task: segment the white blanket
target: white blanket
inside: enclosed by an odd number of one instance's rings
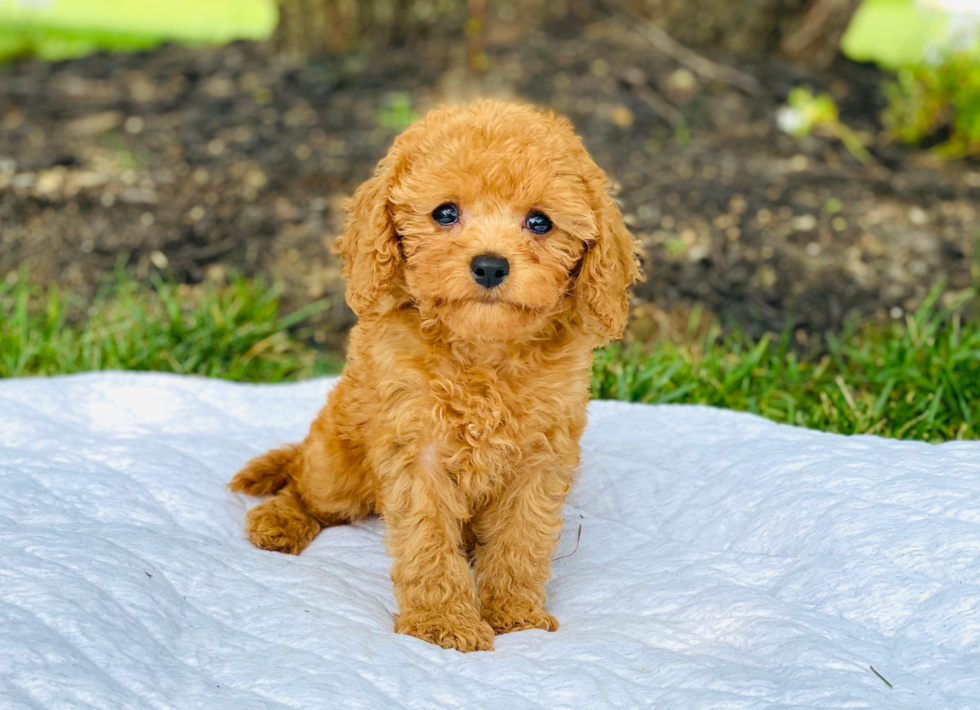
[[[564,530],[548,587],[549,609],[562,623],[559,632],[529,631],[498,637],[494,653],[459,654],[392,632],[395,606],[379,520],[328,529],[298,558],[257,550],[243,538],[243,516],[257,500],[229,493],[223,485],[246,459],[278,443],[301,439],[330,386],[329,380],[282,386],[250,386],[175,376],[110,373],[50,379],[0,380],[0,708],[504,708],[928,708],[980,709],[980,443],[951,443],[940,446],[825,434],[774,424],[754,416],[695,406],[649,406],[599,402],[592,405],[580,476],[566,506]]]

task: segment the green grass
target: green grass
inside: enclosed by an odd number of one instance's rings
[[[171,0],[159,3],[144,3],[127,0],[49,0],[28,2],[24,0],[0,0],[0,60],[23,54],[35,54],[47,60],[59,60],[81,56],[98,50],[131,51],[152,47],[168,40],[194,44],[220,44],[237,39],[263,40],[272,34],[277,22],[277,6],[273,0]]]
[[[776,421],[845,434],[864,433],[934,442],[980,437],[980,323],[964,318],[967,302],[947,310],[938,306],[939,287],[919,311],[902,322],[854,324],[841,334],[812,341],[804,355],[793,344],[789,332],[755,339],[714,326],[688,344],[663,342],[648,348],[613,345],[597,353],[592,385],[594,397],[657,403],[700,403],[757,413]],[[156,279],[151,287],[118,275],[91,304],[80,304],[56,289],[38,289],[22,278],[0,285],[0,376],[50,375],[101,369],[149,370],[202,375],[242,381],[272,382],[302,379],[338,371],[341,361],[310,346],[308,318],[327,306],[320,301],[287,316],[280,315],[279,288],[258,280],[234,278],[228,284],[187,287]]]
[[[840,336],[829,335],[811,346],[811,355],[799,355],[792,346],[788,331],[781,336],[767,335],[756,342],[738,333],[725,334],[715,325],[692,346],[664,343],[649,352],[615,345],[597,354],[593,377],[593,397],[657,403],[699,403],[756,413],[775,421],[844,434],[871,434],[936,442],[954,439],[976,439],[980,431],[980,324],[962,319],[963,306],[949,311],[935,306],[940,290],[936,289],[919,311],[901,323],[852,325]]]
[[[896,81],[887,83],[884,88],[889,104],[883,115],[883,121],[892,136],[906,143],[917,144],[932,136],[947,134],[946,140],[934,149],[937,154],[948,157],[980,156],[980,42],[969,47],[941,53],[936,62],[918,64],[903,68],[898,72]]]
[[[156,279],[151,287],[119,276],[86,308],[57,289],[43,290],[29,285],[24,278],[0,285],[0,377],[59,374],[110,369],[172,372],[257,382],[292,380],[340,371],[340,359],[327,357],[307,345],[300,330],[307,318],[327,306],[322,300],[294,313],[282,317],[279,305],[280,289],[262,281],[233,278],[229,284],[191,288]]]

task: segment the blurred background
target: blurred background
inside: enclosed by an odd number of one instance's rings
[[[980,2],[970,0],[360,0],[178,0],[153,4],[110,0],[0,0],[0,280],[61,288],[81,318],[109,278],[148,283],[158,276],[187,290],[257,274],[282,283],[281,305],[287,312],[317,303],[303,315],[307,338],[321,351],[342,353],[353,317],[344,304],[340,264],[327,248],[343,224],[340,204],[372,170],[396,134],[431,106],[489,95],[533,103],[570,117],[594,158],[616,182],[627,222],[644,247],[647,280],[638,286],[628,339],[646,343],[690,335],[703,322],[722,322],[750,334],[788,331],[799,344],[849,322],[904,320],[939,283],[947,302],[969,294],[980,278]]]

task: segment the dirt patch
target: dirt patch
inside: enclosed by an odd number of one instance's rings
[[[835,143],[815,137],[800,141],[784,135],[775,127],[775,112],[791,86],[804,83],[837,96],[844,120],[859,131],[877,132],[881,75],[874,69],[843,62],[817,77],[771,61],[740,66],[760,83],[758,94],[702,79],[660,55],[619,25],[563,25],[540,31],[499,32],[490,43],[491,70],[476,80],[461,69],[462,44],[453,40],[374,57],[330,57],[299,65],[278,58],[264,45],[238,44],[214,51],[169,47],[138,55],[100,55],[65,63],[19,62],[0,69],[0,278],[24,266],[36,281],[55,282],[86,295],[121,261],[140,278],[163,269],[186,281],[220,278],[231,269],[284,279],[290,308],[323,296],[334,304],[322,317],[320,343],[337,347],[354,319],[343,303],[339,264],[326,248],[342,221],[340,202],[368,175],[412,111],[476,93],[519,97],[571,117],[597,162],[617,181],[626,218],[645,248],[647,281],[638,287],[633,333],[644,338],[669,326],[695,302],[749,330],[781,329],[789,318],[804,331],[838,330],[849,312],[877,318],[899,317],[915,307],[940,278],[959,291],[979,279],[980,164],[935,162],[926,155],[892,147],[875,147],[876,165],[862,166]],[[660,101],[678,106],[684,125]]]

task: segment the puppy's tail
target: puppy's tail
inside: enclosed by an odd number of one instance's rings
[[[298,470],[301,461],[302,449],[300,444],[290,444],[269,451],[248,461],[242,470],[237,473],[227,485],[230,490],[256,496],[268,495],[276,492],[285,486]]]

